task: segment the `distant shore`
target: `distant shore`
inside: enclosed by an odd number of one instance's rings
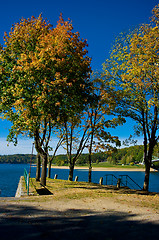
[[[120,167],[122,168],[112,167],[92,167],[92,171],[140,171],[144,172],[146,170],[143,168],[124,168]],[[69,169],[69,167],[67,166],[51,166],[51,168],[62,169]],[[79,167],[81,166],[75,166],[74,170],[75,169],[80,170],[80,169],[83,170],[88,170],[88,167],[83,167],[85,166]],[[155,170],[151,168],[152,173],[154,170],[155,172]]]
[[[92,167],[92,171],[128,171],[132,172],[130,171],[136,172],[134,171],[143,172],[145,171],[145,168],[134,168],[118,167]],[[51,166],[52,169],[69,169],[69,166]],[[81,170],[88,170],[88,167],[84,166],[75,166],[74,169]],[[152,168],[150,168],[150,169],[151,172],[158,171]],[[33,167],[36,167],[36,164],[32,164]]]

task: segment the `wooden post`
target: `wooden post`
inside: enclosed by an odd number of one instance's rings
[[[101,177],[99,181],[99,184],[102,185],[103,183],[103,177]]]
[[[54,179],[57,179],[58,175],[56,174],[55,173]]]
[[[119,190],[121,182],[121,178],[118,178],[117,183],[117,187]]]
[[[78,176],[75,177],[75,182],[79,181],[78,180]]]

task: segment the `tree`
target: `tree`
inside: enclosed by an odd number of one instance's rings
[[[125,123],[125,119],[119,116],[120,117],[113,117],[114,113],[113,111],[114,107],[114,102],[111,102],[111,99],[107,98],[108,99],[103,101],[103,83],[102,83],[100,74],[96,73],[93,77],[92,81],[93,81],[94,92],[96,96],[96,97],[93,102],[89,105],[88,112],[88,117],[87,121],[89,125],[90,137],[87,144],[89,153],[88,156],[89,168],[89,172],[88,181],[91,182],[92,168],[91,163],[92,165],[92,152],[95,151],[104,151],[113,150],[117,147],[115,146],[120,146],[120,142],[118,138],[119,137],[113,136],[111,135],[108,130],[110,128],[114,128],[119,125],[123,124],[124,121]]]
[[[73,173],[75,164],[78,159],[82,153],[85,147],[87,142],[90,135],[88,122],[83,123],[82,120],[83,115],[82,114],[83,112],[79,113],[77,113],[72,117],[71,117],[64,122],[61,123],[61,128],[59,128],[60,136],[63,135],[64,139],[62,147],[66,150],[67,158],[68,162],[70,171],[69,172],[69,178],[68,178],[71,182],[73,179]]]
[[[31,19],[21,19],[21,21],[13,26],[9,35],[5,34],[4,42],[6,46],[1,48],[0,56],[2,76],[3,76],[2,89],[3,94],[1,100],[1,110],[5,117],[13,123],[8,139],[17,143],[17,136],[20,134],[27,134],[35,140],[35,147],[37,151],[41,156],[42,162],[42,173],[41,182],[44,186],[46,182],[45,174],[46,170],[46,152],[51,132],[51,122],[50,117],[46,111],[44,116],[44,100],[41,100],[46,91],[45,87],[42,81],[44,72],[40,66],[36,67],[33,65],[37,54],[38,54],[37,49],[40,44],[40,38],[49,32],[51,25],[44,20],[39,16],[36,20],[33,16]],[[49,138],[46,140],[46,135]],[[46,134],[48,129],[49,133]]]
[[[159,62],[159,44],[158,46],[159,30],[158,21],[155,21],[155,27],[153,24],[147,25],[143,25],[138,29],[125,36],[123,35],[117,39],[109,60],[108,59],[104,65],[106,93],[113,97],[117,105],[115,110],[117,114],[132,118],[138,125],[136,129],[137,134],[143,133],[144,143],[145,177],[143,190],[148,191],[150,169],[153,151],[158,139],[158,132],[157,132],[159,125],[158,119],[159,103],[159,70],[158,66]],[[154,10],[154,19],[158,19],[159,7],[158,5]]]
[[[81,111],[86,105],[91,93],[91,85],[89,80],[90,68],[90,59],[87,55],[87,42],[79,37],[79,33],[74,33],[72,25],[69,21],[65,21],[60,17],[56,27],[52,28],[50,24],[40,16],[37,19],[33,17],[30,19],[23,19],[12,27],[9,35],[5,34],[5,47],[1,47],[0,52],[0,74],[2,94],[0,108],[3,116],[13,123],[8,139],[17,143],[17,138],[19,134],[26,134],[30,137],[34,138],[36,151],[40,154],[42,161],[42,174],[41,183],[46,186],[46,171],[49,142],[53,126],[60,120],[74,115],[75,112]]]
[[[114,127],[122,123],[123,119],[121,117],[117,118],[114,118],[110,120],[106,120],[107,114],[111,112],[110,108],[103,108],[103,106],[99,100],[100,96],[95,93],[92,102],[88,106],[87,111],[84,111],[79,114],[77,114],[72,118],[68,121],[63,124],[60,135],[63,135],[65,140],[65,147],[67,154],[68,161],[70,170],[69,175],[69,180],[73,180],[73,172],[75,164],[81,155],[84,149],[87,148],[89,153],[88,155],[89,169],[88,181],[91,182],[91,178],[92,166],[91,167],[92,159],[92,154],[93,150],[101,150],[105,151],[109,149],[113,150],[112,143],[118,146],[121,144],[117,137],[111,135],[107,130],[107,128]],[[101,92],[101,90],[98,91]]]
[[[89,113],[88,111],[89,116],[88,120],[89,124],[90,137],[87,144],[89,153],[88,156],[89,172],[88,181],[91,182],[92,168],[92,155],[93,151],[97,152],[98,151],[114,151],[117,146],[120,146],[120,142],[117,136],[112,136],[108,130],[108,129],[113,128],[123,123],[124,120],[121,117],[117,118],[113,118],[108,120],[106,119],[110,117],[106,114],[110,114],[110,107],[108,110],[105,105],[105,109],[104,110],[104,105],[101,106],[101,102],[98,102],[98,105],[93,107],[89,109]]]
[[[48,162],[48,175],[47,175],[49,179],[51,176],[51,166],[52,162],[54,159],[56,155],[56,153],[59,148],[62,144],[64,140],[64,137],[61,135],[60,135],[55,148],[53,152],[52,158],[51,156]]]
[[[102,100],[102,95],[103,93],[102,88],[102,84],[101,79],[95,78],[94,77],[94,81],[92,78],[92,86],[93,90],[92,97],[92,101],[87,105],[87,109],[76,114],[65,121],[61,123],[61,128],[59,128],[60,134],[64,139],[63,148],[65,144],[65,149],[67,153],[67,156],[70,170],[69,175],[69,180],[73,180],[73,173],[75,164],[81,155],[84,149],[87,148],[89,153],[88,155],[89,169],[88,181],[91,182],[91,178],[92,168],[91,164],[92,162],[92,152],[95,150],[101,150],[105,151],[109,149],[114,149],[113,143],[116,146],[120,146],[120,142],[116,136],[112,136],[107,130],[109,128],[114,128],[120,124],[122,124],[125,119],[118,117],[111,117],[111,119],[107,120],[107,115],[113,115],[113,106],[111,107],[111,103],[108,98],[108,102]]]

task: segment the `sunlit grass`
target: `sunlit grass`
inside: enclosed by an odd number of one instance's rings
[[[145,195],[145,192],[127,189],[122,188],[118,189],[112,186],[105,186],[93,183],[81,182],[75,182],[66,180],[52,179],[47,179],[47,188],[53,195],[42,195],[38,196],[36,190],[42,187],[38,181],[37,183],[34,178],[30,180],[30,190],[34,196],[29,196],[25,201],[49,202],[54,200],[55,201],[67,201],[72,200],[89,199],[94,200],[102,198],[103,199],[111,199],[114,201],[124,204],[130,204],[133,206],[137,206],[150,208],[155,210],[159,210],[159,194],[151,193]]]
[[[139,168],[143,169],[144,167],[144,165],[137,164],[133,165],[125,165],[117,164],[117,165],[106,162],[101,162],[97,164],[95,163],[92,164],[92,167],[100,167],[111,168],[109,167],[114,168],[123,168],[121,169],[126,168],[130,168],[128,169],[132,168],[130,169]]]

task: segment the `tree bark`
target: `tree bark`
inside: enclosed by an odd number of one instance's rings
[[[149,187],[149,183],[150,169],[150,164],[149,163],[145,163],[145,175],[143,189],[144,191],[148,191]]]
[[[47,170],[47,154],[43,154],[45,155],[41,156],[42,160],[42,166],[41,181],[41,185],[46,186],[46,182]]]
[[[37,154],[37,161],[36,174],[36,181],[40,181],[40,173],[41,167],[40,158],[40,154]]]
[[[88,178],[89,184],[92,180],[92,149],[93,143],[94,133],[96,121],[97,113],[96,109],[94,113],[93,109],[92,108],[91,119],[91,129],[92,129],[91,133],[91,137],[89,149],[89,171]],[[94,122],[93,119],[93,114],[94,116]]]
[[[92,178],[92,160],[91,155],[92,157],[92,151],[93,137],[93,133],[92,131],[91,140],[89,151],[89,171],[88,178],[89,184],[91,182]]]
[[[148,191],[149,183],[149,179],[150,167],[148,163],[148,151],[147,147],[148,149],[147,143],[148,145],[147,140],[147,136],[146,125],[145,114],[143,110],[142,115],[143,128],[144,138],[144,155],[145,171],[145,175],[143,189],[144,191]]]
[[[47,167],[48,149],[48,144],[50,139],[51,133],[51,123],[50,119],[49,119],[48,123],[46,118],[44,121],[44,122],[44,128],[42,133],[40,132],[39,127],[38,125],[36,129],[35,130],[34,135],[35,143],[35,147],[38,154],[39,154],[42,161],[42,166],[41,181],[40,179],[41,185],[46,186]],[[47,125],[49,122],[49,127],[47,130]],[[46,134],[47,132],[48,130],[48,135]],[[41,137],[40,135],[41,133]]]
[[[152,161],[152,158],[154,147],[156,143],[155,139],[154,139],[150,141],[149,144],[149,149],[147,155],[146,154],[146,150],[144,154],[145,156],[144,155],[145,167],[145,176],[143,188],[144,191],[148,191],[149,189],[149,183],[150,173],[150,169]],[[145,145],[146,149],[148,148]]]
[[[149,179],[149,170],[148,163],[147,148],[147,140],[145,128],[144,129],[144,156],[145,170],[145,175],[143,189],[144,191],[148,191]]]
[[[92,180],[92,168],[90,164],[89,169],[89,177],[88,175],[89,184]]]
[[[152,160],[152,156],[155,144],[153,144],[149,143],[149,148],[148,153],[145,159],[145,176],[143,188],[144,191],[148,191],[149,189],[149,185],[150,169]]]
[[[58,149],[61,145],[64,138],[62,137],[60,137],[60,139],[57,144],[53,155],[51,159],[49,159],[48,166],[48,175],[47,175],[49,179],[51,176],[51,164],[55,156]]]
[[[148,191],[149,187],[150,168],[151,167],[153,151],[155,146],[157,142],[156,137],[157,125],[157,121],[158,111],[156,106],[155,105],[154,112],[154,118],[151,130],[151,135],[150,133],[148,124],[147,115],[147,111],[145,115],[146,117],[146,121],[144,122],[143,120],[143,123],[147,122],[145,123],[147,124],[143,124],[144,140],[144,152],[145,170],[145,176],[143,188],[144,191]],[[146,130],[147,128],[147,132],[149,143],[147,148],[147,139],[146,134]],[[148,147],[148,152],[147,150]]]
[[[48,164],[48,175],[47,173],[48,178],[51,178],[51,161],[49,161]]]
[[[73,181],[73,174],[74,168],[74,164],[73,163],[69,165],[69,176],[68,180],[71,181]]]

